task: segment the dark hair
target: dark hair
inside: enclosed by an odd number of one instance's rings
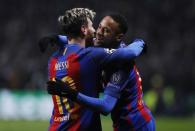
[[[125,34],[128,30],[128,26],[127,21],[124,16],[121,15],[116,13],[112,13],[114,14],[110,14],[106,16],[110,16],[114,21],[118,23],[119,27],[120,33],[124,33]]]
[[[58,21],[59,22],[62,33],[68,36],[69,37],[76,37],[81,36],[81,27],[82,25],[86,25],[88,24],[87,19],[88,17],[92,22],[94,18],[96,13],[91,10],[87,8],[74,8],[66,11],[65,10],[65,14],[61,16],[59,16]]]

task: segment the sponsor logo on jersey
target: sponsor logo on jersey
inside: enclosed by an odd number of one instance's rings
[[[60,117],[55,116],[54,119],[55,122],[60,122],[65,121],[74,120],[78,119],[79,115],[77,114],[72,114],[68,113],[67,115],[59,116]]]
[[[70,118],[70,114],[69,113],[66,115],[58,117],[54,117],[54,121],[57,122],[68,121]]]

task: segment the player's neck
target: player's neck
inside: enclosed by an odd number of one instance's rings
[[[73,38],[69,40],[68,39],[68,44],[78,44],[83,47],[85,47],[85,39],[79,38],[80,37],[77,38]]]

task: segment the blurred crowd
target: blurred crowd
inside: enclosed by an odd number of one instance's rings
[[[102,16],[103,16],[110,12],[118,12],[126,17],[129,25],[129,30],[125,39],[126,42],[131,42],[135,37],[143,38],[148,45],[148,54],[137,59],[137,64],[143,79],[143,90],[149,94],[154,91],[156,95],[152,95],[158,100],[155,108],[156,112],[164,109],[161,107],[170,108],[167,112],[178,112],[187,113],[195,108],[195,105],[193,101],[195,98],[195,59],[194,61],[195,49],[195,1],[191,0],[123,0],[119,1],[115,0],[107,0],[107,2],[100,0],[85,0],[87,1],[79,0],[64,1],[66,0],[50,1],[44,0],[40,1],[24,0],[15,1],[11,0],[1,0],[0,5],[0,15],[1,19],[0,24],[0,38],[1,42],[0,47],[0,88],[6,88],[12,90],[22,89],[25,90],[37,90],[44,89],[44,85],[47,79],[47,64],[48,54],[41,54],[38,47],[38,40],[45,35],[58,33],[58,29],[57,18],[67,9],[75,7],[87,7],[92,9],[97,12],[97,16],[94,25],[96,28]],[[170,105],[170,100],[173,103]]]

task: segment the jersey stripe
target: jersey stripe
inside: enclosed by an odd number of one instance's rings
[[[80,65],[77,59],[78,58],[77,54],[73,54],[75,53],[72,54],[67,57],[67,59],[68,65],[72,65],[67,69],[68,76],[70,76],[70,78],[74,81],[77,88],[79,88],[79,89],[76,90],[79,90],[80,88],[81,87],[80,82]]]
[[[137,106],[137,108],[141,114],[144,119],[144,120],[148,122],[151,118],[151,117],[146,111],[144,107],[143,109],[144,104],[143,106],[142,96],[142,92],[141,79],[137,70],[136,66],[134,66],[134,69],[136,73],[137,88],[138,95]]]
[[[56,74],[55,64],[56,65],[58,59],[55,57],[53,57],[50,62],[49,73],[49,79],[51,80],[55,80]],[[55,95],[52,95],[53,102],[54,106],[54,108],[57,108],[58,107],[56,97]],[[54,114],[59,114],[59,110],[55,109],[53,110],[55,111]]]
[[[126,117],[128,118],[126,118],[129,125],[129,128],[131,128],[131,130],[134,130],[133,123],[132,119],[128,116]]]
[[[77,90],[79,90],[81,86],[80,83],[80,65],[78,61],[77,60],[78,57],[76,53],[75,55],[74,53],[70,55],[67,58],[68,65],[72,65],[68,67],[67,71],[68,75],[71,79],[69,79],[69,81],[70,83],[72,79],[73,80],[77,88]],[[72,127],[68,130],[71,131],[75,131],[79,130],[79,127],[81,127],[80,124],[80,122],[81,124],[80,119],[79,119],[75,121],[74,126],[70,126]],[[77,112],[77,111],[80,107],[79,105],[74,103],[74,107],[69,110],[72,114],[73,113]]]
[[[50,62],[49,71],[49,79],[51,80],[55,80],[56,74],[55,65],[57,62],[57,58],[55,57],[53,57]],[[53,120],[50,126],[50,129],[48,130],[52,131],[56,131],[57,127],[58,129],[59,123],[55,123]],[[54,104],[54,108],[57,108],[57,104],[56,100],[55,95],[52,95],[53,103]],[[59,110],[55,109],[54,110],[54,114],[59,114]]]

